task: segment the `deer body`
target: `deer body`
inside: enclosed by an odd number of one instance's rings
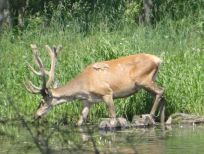
[[[41,116],[48,111],[49,108],[62,103],[76,99],[80,100],[84,103],[84,107],[82,113],[78,122],[78,125],[82,125],[82,124],[86,119],[90,108],[93,103],[101,102],[105,102],[108,108],[109,115],[112,119],[116,119],[114,103],[113,104],[113,99],[126,97],[131,95],[135,93],[142,88],[150,92],[155,95],[155,101],[150,113],[153,117],[156,110],[159,102],[163,93],[163,89],[159,87],[154,83],[158,70],[161,60],[157,57],[153,55],[147,54],[136,54],[108,61],[97,62],[86,67],[80,74],[63,86],[55,88],[47,88],[46,86],[48,97],[44,98],[41,106],[38,110],[36,114],[37,118]]]
[[[103,101],[102,96],[109,95],[109,94],[113,95],[113,98],[119,98],[126,97],[135,93],[140,89],[140,84],[139,86],[140,81],[145,79],[148,80],[152,80],[157,70],[160,63],[160,59],[155,56],[146,54],[136,54],[138,55],[133,55],[109,61],[105,61],[97,63],[90,65],[81,73],[74,79],[70,81],[65,85],[59,88],[51,89],[52,95],[57,98],[66,97],[72,96],[72,97],[80,99],[86,99],[87,101],[94,102]],[[95,65],[99,65],[97,69]],[[152,67],[146,67],[147,65]],[[107,66],[104,69],[103,66]],[[150,72],[152,73],[150,77]]]

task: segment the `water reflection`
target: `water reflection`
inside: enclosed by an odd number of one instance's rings
[[[60,124],[52,125],[54,126],[39,124],[30,124],[24,123],[18,124],[0,123],[0,154],[9,153],[40,153],[44,154],[51,153],[94,153],[124,153],[147,154],[180,153],[184,152],[189,153],[203,153],[204,149],[202,145],[204,140],[204,135],[203,133],[204,127],[200,125],[198,126],[175,126],[171,128],[158,127],[146,128],[138,128],[126,129],[118,131],[107,132],[103,131],[99,131],[98,128],[89,125],[79,128],[72,126],[68,126]]]

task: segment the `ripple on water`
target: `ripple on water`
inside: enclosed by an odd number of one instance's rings
[[[182,153],[191,154],[203,154],[204,148],[203,144],[204,142],[204,126],[200,125],[196,126],[174,126],[167,128],[158,127],[150,128],[138,128],[119,130],[121,131],[104,132],[100,131],[93,126],[85,126],[82,128],[71,127],[65,126],[35,126],[30,124],[26,128],[21,125],[0,125],[0,154],[13,153],[32,153],[93,153],[126,153],[153,154],[178,154]]]

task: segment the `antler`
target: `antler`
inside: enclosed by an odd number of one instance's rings
[[[57,56],[62,47],[60,46],[55,47],[54,45],[51,49],[48,45],[45,46],[51,59],[51,66],[50,71],[47,71],[44,66],[41,59],[38,54],[39,52],[36,45],[34,44],[29,45],[31,46],[33,53],[33,57],[37,66],[39,70],[40,71],[36,71],[29,63],[28,65],[32,72],[38,76],[40,76],[42,81],[42,87],[38,87],[34,85],[31,81],[27,81],[25,84],[26,89],[30,92],[35,94],[42,93],[42,91],[50,87],[52,84],[54,80],[54,75],[55,67],[57,59]],[[46,82],[46,75],[48,75],[48,79]]]
[[[57,46],[58,47],[54,46],[52,47],[54,48],[51,48],[47,45],[45,46],[48,52],[51,59],[51,67],[49,72],[46,72],[46,73],[49,77],[49,78],[46,84],[46,87],[51,87],[49,86],[53,83],[54,79],[54,75],[55,67],[57,59],[57,56],[62,47],[61,45]]]

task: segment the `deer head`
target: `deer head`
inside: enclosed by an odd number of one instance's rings
[[[52,106],[53,99],[52,94],[49,90],[53,88],[52,87],[54,79],[54,74],[57,57],[58,54],[61,49],[61,46],[56,46],[58,47],[53,46],[52,48],[46,44],[45,47],[47,50],[51,60],[51,64],[50,71],[47,71],[44,66],[41,59],[38,54],[39,52],[36,45],[34,44],[29,45],[31,46],[33,54],[33,58],[38,69],[39,70],[35,70],[29,63],[28,66],[33,73],[38,76],[39,76],[42,81],[42,83],[41,87],[38,87],[34,85],[30,80],[26,81],[25,86],[28,91],[33,94],[39,94],[43,97],[42,98],[40,102],[36,113],[35,116],[36,119],[39,118],[49,110]],[[47,78],[46,76],[48,76],[48,80]]]

